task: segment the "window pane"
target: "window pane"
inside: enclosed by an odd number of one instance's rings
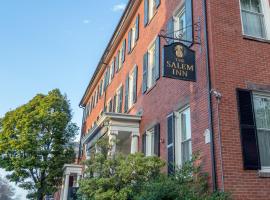
[[[246,10],[250,10],[250,0],[241,0],[241,8]]]
[[[256,124],[257,128],[268,129],[270,129],[270,98],[266,98],[258,96],[254,98],[255,112],[256,120]]]
[[[265,166],[269,167],[270,165],[270,131],[258,130],[258,139],[260,155],[261,163],[262,166]]]
[[[264,166],[270,166],[270,97],[255,96],[254,99],[254,106],[256,122],[258,138],[259,149],[260,153],[261,165]]]
[[[183,163],[190,160],[192,156],[192,153],[191,140],[188,140],[182,143],[182,163]]]
[[[186,26],[186,21],[185,10],[183,10],[181,15],[179,17],[179,33],[182,39],[186,39],[186,31],[185,31],[187,27]]]
[[[261,13],[261,11],[260,0],[251,0],[251,4],[250,7],[251,11]]]
[[[242,10],[242,17],[244,32],[246,34],[252,36],[263,38],[265,37],[264,32],[264,27],[263,16],[261,15],[252,13]]]

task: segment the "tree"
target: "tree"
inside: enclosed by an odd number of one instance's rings
[[[15,194],[14,192],[14,188],[8,184],[8,182],[1,177],[0,178],[0,200],[11,200],[15,199],[13,198]]]
[[[166,163],[156,156],[146,157],[140,153],[132,154],[125,156],[118,154],[113,157],[108,157],[108,151],[111,149],[106,140],[101,140],[97,143],[100,152],[94,153],[90,159],[86,161],[87,168],[85,172],[86,177],[80,181],[79,193],[82,199],[95,200],[188,200],[228,200],[229,196],[225,193],[212,193],[208,191],[207,175],[201,172],[200,167],[196,162],[197,160],[197,156],[180,168],[176,170],[175,174],[171,176],[162,173],[162,169]]]
[[[46,194],[50,194],[57,190],[57,186],[61,184],[62,172],[62,168],[65,163],[73,162],[75,154],[71,143],[79,129],[75,124],[71,122],[72,116],[70,106],[66,96],[61,94],[59,89],[51,90],[47,95],[38,94],[26,104],[19,107],[14,110],[7,113],[0,121],[0,156],[0,167],[12,173],[6,177],[11,181],[19,184],[19,186],[29,191],[28,198],[41,200]]]

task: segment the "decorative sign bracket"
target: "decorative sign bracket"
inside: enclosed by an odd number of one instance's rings
[[[161,30],[161,34],[159,34],[159,38],[160,37],[165,39],[167,44],[170,44],[172,40],[174,42],[188,43],[192,44],[196,44],[200,45],[201,43],[201,36],[200,38],[201,32],[201,28],[200,19],[199,21],[193,24],[193,25],[187,26],[181,29],[169,33],[164,30]],[[184,37],[184,33],[187,29],[192,26],[193,26],[193,41],[185,40]]]

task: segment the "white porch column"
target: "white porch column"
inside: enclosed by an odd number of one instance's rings
[[[63,199],[61,200],[67,200],[68,196],[69,182],[69,176],[71,175],[67,174],[65,176],[65,181],[63,195]]]
[[[137,152],[138,152],[138,148],[139,138],[139,132],[134,132],[132,133],[131,148],[131,154],[133,154]]]
[[[109,139],[109,145],[111,146],[111,150],[108,152],[109,156],[114,156],[116,152],[116,136],[118,135],[118,131],[109,131],[109,135],[108,133]]]
[[[77,174],[77,176],[76,187],[79,187],[79,182],[81,179],[81,174]]]
[[[64,188],[64,184],[65,178],[63,176],[62,180],[61,191],[60,196],[60,200],[64,199],[63,198]]]

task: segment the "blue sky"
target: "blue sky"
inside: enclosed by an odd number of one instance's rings
[[[0,109],[0,117],[3,117],[6,112],[19,106],[27,102],[38,93],[46,93],[54,88],[58,88],[67,95],[70,100],[74,116],[73,121],[81,126],[82,111],[78,106],[80,100],[85,90],[93,72],[112,34],[128,0],[22,0],[1,0],[0,3]]]

